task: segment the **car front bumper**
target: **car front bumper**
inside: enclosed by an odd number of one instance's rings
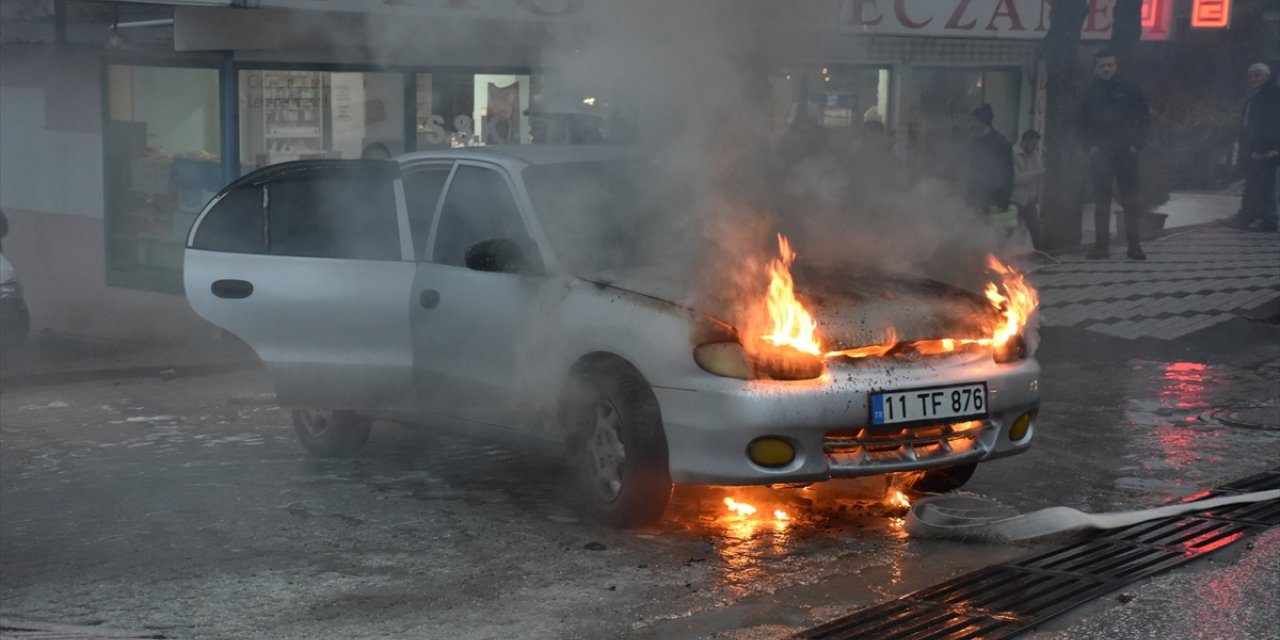
[[[719,378],[685,388],[656,387],[669,447],[669,466],[674,482],[684,484],[753,485],[804,482],[926,469],[988,460],[1023,452],[1029,447],[1035,431],[1035,413],[1039,404],[1039,365],[1032,359],[998,365],[987,355],[969,354],[909,363],[866,360],[853,363],[829,363],[828,372],[820,379],[799,382],[741,381]],[[873,392],[945,386],[985,381],[988,389],[988,416],[961,422],[910,426],[870,426],[870,397]],[[754,464],[747,455],[751,441],[765,436],[784,439],[796,450],[791,463],[773,469]],[[1010,429],[1019,416],[1032,412],[1031,427],[1017,440],[1010,439]]]

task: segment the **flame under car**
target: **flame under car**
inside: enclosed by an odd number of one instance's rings
[[[942,490],[962,485],[978,463],[1025,451],[1033,438],[1040,367],[1025,349],[1001,352],[988,343],[1000,310],[982,296],[935,283],[817,265],[795,267],[796,287],[810,304],[815,333],[828,342],[820,354],[797,358],[786,345],[771,351],[725,318],[733,300],[688,304],[689,285],[645,261],[628,242],[630,225],[644,223],[618,203],[638,199],[627,183],[623,152],[606,148],[537,146],[411,153],[389,161],[305,161],[264,167],[229,185],[206,205],[189,234],[184,267],[187,296],[196,313],[245,340],[260,355],[306,449],[319,456],[353,456],[365,445],[375,418],[480,428],[501,434],[515,431],[566,443],[581,477],[586,504],[603,520],[619,526],[639,526],[662,517],[674,484],[769,485],[908,471],[925,471],[923,488]]]

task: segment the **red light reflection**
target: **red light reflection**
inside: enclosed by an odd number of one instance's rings
[[[1204,436],[1186,426],[1198,422],[1200,413],[1208,409],[1210,400],[1209,386],[1217,382],[1217,372],[1204,364],[1189,362],[1176,362],[1165,365],[1162,378],[1164,385],[1159,394],[1160,407],[1166,411],[1174,410],[1168,421],[1160,420],[1154,426],[1154,439],[1164,461],[1176,468],[1183,468],[1201,461],[1204,454]]]
[[[1185,555],[1190,556],[1197,556],[1209,553],[1226,546],[1240,539],[1245,535],[1245,531],[1239,531],[1217,539],[1212,538],[1221,534],[1218,532],[1207,533],[1194,539],[1184,543],[1185,550]]]
[[[1205,407],[1207,400],[1205,391],[1207,384],[1212,381],[1212,372],[1206,365],[1188,362],[1178,362],[1166,365],[1163,378],[1166,382],[1165,388],[1161,391],[1160,398],[1163,406],[1181,409],[1189,409]]]

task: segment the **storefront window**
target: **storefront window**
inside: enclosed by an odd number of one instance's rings
[[[911,131],[916,157],[923,173],[953,180],[961,180],[964,174],[965,150],[969,137],[968,118],[971,111],[983,103],[990,104],[994,112],[993,127],[1013,142],[1018,134],[1021,77],[1019,69],[930,68],[919,67],[912,69]]]
[[[878,120],[891,129],[889,99],[891,88],[891,72],[888,68],[851,66],[826,66],[807,70],[793,69],[770,76],[770,107],[775,135],[791,123],[801,109],[829,131],[856,135],[865,121]]]
[[[106,235],[109,284],[165,291],[181,291],[181,267],[186,236],[200,208],[225,184],[221,167],[219,73],[216,69],[113,65],[107,65],[108,103],[104,137],[107,201]]]
[[[385,72],[342,72],[287,70],[242,70],[239,74],[240,161],[242,174],[263,166],[292,160],[323,159],[386,158],[405,151],[404,124],[404,83],[402,74]]]
[[[530,144],[533,140],[532,121],[529,112],[537,78],[528,75],[494,74],[417,74],[416,123],[417,150],[500,144]]]

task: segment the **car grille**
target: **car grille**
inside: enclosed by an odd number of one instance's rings
[[[966,457],[983,449],[979,437],[987,423],[984,419],[954,423],[903,427],[874,427],[845,429],[829,432],[824,436],[824,451],[833,472],[878,470],[885,471],[909,468],[923,462]]]

